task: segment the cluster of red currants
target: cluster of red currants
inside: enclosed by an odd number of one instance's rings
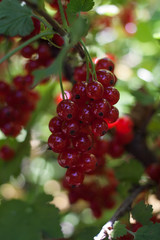
[[[97,179],[93,180],[92,177],[89,182],[84,183],[78,187],[74,188],[70,187],[67,184],[66,186],[64,181],[63,186],[68,189],[69,193],[69,199],[71,204],[73,204],[77,202],[77,201],[81,199],[87,202],[88,202],[89,206],[92,211],[93,215],[97,218],[101,217],[103,212],[104,212],[104,209],[112,209],[115,205],[115,200],[116,188],[118,183],[115,177],[114,173],[112,169],[101,168],[101,170],[99,171],[94,172],[94,176],[96,174],[99,178],[103,179],[103,186]]]
[[[98,61],[95,67],[98,82],[94,80],[94,77],[90,76],[88,82],[86,82],[86,67],[83,65],[75,69],[75,73],[74,74],[76,82],[73,87],[71,93],[71,99],[65,99],[60,102],[57,107],[57,112],[58,116],[53,117],[50,121],[49,128],[52,133],[48,140],[48,144],[51,150],[59,154],[58,158],[58,162],[63,168],[68,168],[65,176],[66,182],[70,185],[78,186],[83,183],[84,177],[85,174],[94,171],[99,162],[95,155],[92,152],[95,144],[101,136],[103,136],[107,133],[108,127],[108,123],[113,123],[118,119],[119,113],[117,109],[113,105],[117,103],[119,99],[119,94],[118,90],[114,88],[116,82],[116,78],[113,72],[114,68],[113,62],[109,58],[105,58]]]

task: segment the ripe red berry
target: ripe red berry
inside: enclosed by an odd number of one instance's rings
[[[73,186],[78,186],[82,184],[84,179],[84,173],[80,170],[82,169],[78,169],[74,167],[75,168],[71,168],[67,169],[65,177],[66,182],[70,185]]]
[[[119,132],[123,133],[127,133],[131,131],[132,131],[133,126],[133,122],[131,118],[128,116],[124,116],[120,118],[119,119],[117,122],[116,127],[116,131]]]
[[[0,158],[5,161],[9,161],[9,160],[13,159],[14,155],[15,155],[15,151],[13,149],[6,145],[3,145],[0,149]]]
[[[110,71],[103,69],[101,69],[96,72],[97,76],[97,80],[105,87],[103,88],[113,86],[115,85],[115,79],[114,74]]]
[[[96,64],[96,71],[101,70],[99,69],[104,69],[108,70],[112,72],[114,71],[114,64],[111,59],[107,58],[103,58],[99,60]]]
[[[97,100],[101,99],[103,97],[104,89],[103,85],[99,82],[97,81],[93,81],[89,83],[88,82],[86,89],[86,93],[88,97],[92,99]]]
[[[94,155],[90,153],[84,153],[81,155],[80,162],[79,166],[81,167],[82,171],[87,173],[92,171],[95,170],[97,162],[97,160],[95,156],[96,155]]]
[[[53,152],[59,153],[63,152],[66,148],[68,143],[67,139],[64,135],[63,133],[59,132],[57,133],[55,133],[51,135],[50,136],[48,140],[48,144],[50,148],[51,148]]]
[[[119,100],[120,96],[119,92],[116,88],[110,87],[108,87],[104,89],[104,93],[103,98],[104,98],[112,105],[116,104]]]
[[[86,92],[86,86],[87,86],[86,82],[81,82],[74,84],[74,85],[72,89],[72,101],[76,102],[77,104],[81,104],[87,101],[88,98]]]
[[[75,166],[76,166],[77,162],[78,163],[80,155],[78,151],[74,149],[69,148],[63,151],[63,152],[59,154],[58,159],[58,161],[59,165],[65,168],[69,168]]]
[[[57,109],[57,113],[59,116],[61,118],[65,120],[71,120],[76,118],[77,112],[77,107],[76,103],[73,102],[73,101],[66,99],[67,100],[63,100],[58,104]]]
[[[52,39],[53,43],[54,43],[59,46],[60,46],[60,47],[64,45],[64,39],[58,34],[54,34],[53,38]]]
[[[75,120],[71,120],[69,121],[64,121],[62,125],[62,132],[68,137],[74,137],[78,135],[80,127],[79,124],[80,123]]]
[[[150,165],[146,168],[146,173],[149,175],[152,180],[158,183],[160,183],[160,164],[158,163],[154,163]]]
[[[92,124],[92,131],[95,136],[102,136],[106,134],[108,130],[108,126],[106,122],[102,119],[95,119]]]
[[[113,158],[117,158],[121,157],[124,151],[124,146],[123,146],[116,140],[112,140],[111,142],[110,140],[109,147],[109,153]]]
[[[1,80],[0,81],[0,101],[3,102],[6,98],[10,91],[10,87],[9,84]]]
[[[41,59],[45,60],[51,57],[51,54],[49,46],[46,44],[40,44],[37,50],[37,51],[40,61]]]
[[[57,116],[56,116],[52,118],[49,123],[49,130],[53,133],[60,132],[61,131],[61,127],[63,122],[61,118]]]
[[[87,105],[87,104],[85,105],[80,107],[79,112],[79,119],[82,123],[87,124],[89,124],[93,121],[94,117],[92,112],[92,108],[91,105]]]
[[[86,81],[86,65],[84,64],[81,66],[79,66],[74,69],[74,80],[78,82]]]
[[[21,55],[26,58],[31,58],[34,53],[35,53],[35,49],[30,45],[28,45],[24,47],[21,51]]]
[[[25,41],[29,39],[38,34],[39,34],[40,30],[40,22],[37,18],[33,17],[31,17],[33,22],[34,28],[32,32],[28,35],[24,37],[23,38],[24,42]]]
[[[119,112],[117,108],[113,106],[111,106],[111,108],[109,112],[108,113],[107,117],[105,119],[107,123],[112,123],[116,121],[117,121],[117,120],[119,116]]]
[[[100,100],[94,101],[92,105],[92,111],[95,117],[98,118],[105,118],[108,114],[108,112],[110,112],[111,107],[109,103],[106,99],[102,99]]]
[[[83,133],[82,133],[76,137],[72,139],[73,147],[79,151],[79,152],[83,152],[88,151],[92,148],[93,143],[93,139],[92,139],[91,135]]]

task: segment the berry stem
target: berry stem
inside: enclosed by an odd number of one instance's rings
[[[127,232],[133,236],[134,236],[135,239],[135,235],[134,232],[131,231],[127,229]]]
[[[29,44],[38,39],[44,36],[50,35],[53,34],[53,31],[46,31],[44,32],[43,32],[33,37],[26,41],[22,44],[8,53],[3,57],[0,59],[0,64],[9,58],[17,52]]]
[[[64,28],[68,30],[68,26],[64,12],[63,6],[62,5],[61,0],[58,0],[59,9],[62,21],[63,25]]]
[[[80,42],[82,45],[84,49],[85,53],[88,57],[89,61],[90,61],[93,73],[93,75],[96,81],[98,81],[97,78],[95,67],[91,57],[83,41],[81,39]]]
[[[64,90],[62,82],[62,72],[59,73],[60,86],[63,99],[64,101],[65,97]]]
[[[44,26],[48,27],[48,29],[52,30],[52,26],[44,19],[46,18],[42,18],[35,14],[33,14],[34,17],[38,19],[38,20],[44,24]]]

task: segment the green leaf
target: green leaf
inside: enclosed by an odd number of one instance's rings
[[[116,221],[113,226],[113,231],[111,235],[112,238],[116,238],[121,237],[127,234],[126,224],[125,226],[125,224],[122,224],[118,221]]]
[[[150,224],[142,227],[138,229],[136,233],[135,234],[135,240],[159,240],[160,238],[160,223],[154,223],[156,224],[151,223]]]
[[[116,176],[120,182],[125,181],[123,182],[137,183],[142,175],[144,171],[144,169],[141,163],[133,159],[128,162],[125,162],[123,163],[119,166],[115,168],[115,172]]]
[[[89,11],[93,8],[94,4],[94,1],[92,0],[70,0],[70,2],[67,6],[68,11],[73,12],[71,13],[85,12]]]
[[[143,225],[148,224],[150,221],[151,216],[152,218],[152,212],[153,210],[151,205],[145,205],[144,201],[142,201],[137,204],[135,206],[132,210],[132,216],[135,220]]]
[[[0,34],[2,34],[13,37],[14,36],[20,35],[21,36],[25,36],[29,34],[33,31],[34,28],[32,19],[31,18],[32,12],[26,5],[22,6],[18,0],[2,0],[4,1],[0,2]]]
[[[42,234],[50,238],[61,238],[62,236],[59,220],[59,212],[57,208],[53,205],[46,203],[46,201],[41,201],[41,194],[32,205],[28,203],[20,200],[12,200],[4,202],[0,205],[0,239],[11,240],[11,239],[22,240],[41,240]]]

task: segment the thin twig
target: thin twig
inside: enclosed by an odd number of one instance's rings
[[[102,240],[106,238],[107,237],[109,237],[110,240],[110,237],[112,230],[114,222],[118,220],[120,218],[125,215],[126,212],[130,211],[131,207],[132,204],[135,199],[138,195],[139,194],[144,191],[144,190],[149,189],[155,185],[149,183],[145,185],[136,187],[132,192],[123,202],[112,217],[102,228],[98,235],[94,237],[94,240]]]

